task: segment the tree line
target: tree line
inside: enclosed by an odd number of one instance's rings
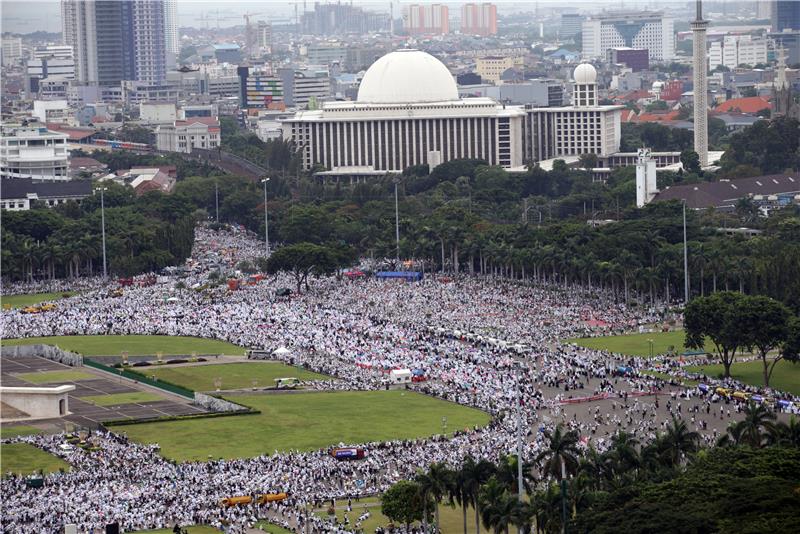
[[[607,451],[581,446],[579,433],[559,425],[544,432],[546,447],[523,467],[523,500],[519,499],[517,456],[502,456],[497,463],[467,457],[454,469],[443,463],[433,463],[409,481],[399,481],[381,496],[382,513],[395,523],[408,525],[420,521],[423,532],[437,532],[440,506],[461,507],[464,533],[471,522],[477,533],[482,527],[496,534],[515,528],[532,533],[581,532],[762,532],[765,524],[774,532],[788,532],[800,529],[800,517],[796,514],[800,500],[795,488],[800,481],[800,421],[792,417],[788,423],[777,422],[775,414],[762,405],[748,404],[743,421],[732,423],[714,448],[702,448],[699,433],[690,430],[684,421],[674,418],[664,431],[645,442],[622,430],[614,435]]]

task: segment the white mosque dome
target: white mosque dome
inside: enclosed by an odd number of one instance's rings
[[[574,80],[576,84],[592,84],[596,83],[597,75],[596,69],[590,63],[582,63],[575,68],[573,75]]]
[[[432,55],[418,50],[402,49],[383,56],[370,66],[364,75],[360,85],[357,98],[357,102],[387,104],[436,102],[458,100],[459,98],[456,82],[446,66]]]

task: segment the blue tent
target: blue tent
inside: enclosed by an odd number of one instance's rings
[[[421,272],[409,271],[384,271],[376,273],[376,277],[380,279],[400,279],[408,281],[419,281],[423,279],[423,275]]]

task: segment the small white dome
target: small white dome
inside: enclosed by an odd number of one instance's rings
[[[422,51],[410,49],[402,49],[383,56],[370,66],[364,75],[360,85],[357,98],[357,102],[390,104],[450,101],[459,99],[458,90],[455,80],[445,65],[433,56]]]
[[[573,77],[576,84],[592,84],[596,83],[597,75],[596,69],[590,63],[581,63],[574,69]]]
[[[655,81],[652,85],[652,90],[659,90],[663,89],[664,85],[665,84],[661,81]]]

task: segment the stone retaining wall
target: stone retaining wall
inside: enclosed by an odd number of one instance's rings
[[[83,357],[79,354],[63,350],[55,346],[39,344],[33,345],[4,346],[0,347],[0,355],[7,358],[40,357],[61,363],[73,367],[79,367],[83,366]]]
[[[197,392],[194,393],[194,404],[213,412],[229,412],[250,411],[251,408],[231,402],[227,400]]]

